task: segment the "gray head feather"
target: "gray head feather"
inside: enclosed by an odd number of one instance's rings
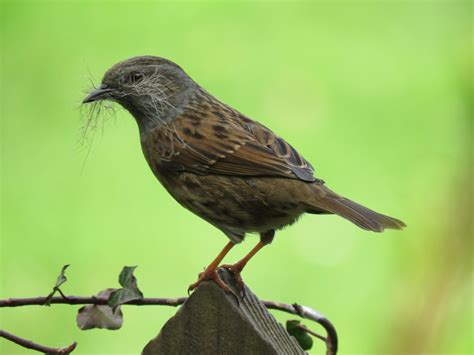
[[[100,86],[101,94],[94,96],[94,91],[88,98],[88,102],[102,100],[110,100],[118,103],[130,112],[135,118],[139,126],[141,133],[170,121],[181,112],[183,104],[186,103],[193,90],[199,86],[176,64],[164,58],[149,56],[142,56],[128,59],[115,65],[106,72]]]

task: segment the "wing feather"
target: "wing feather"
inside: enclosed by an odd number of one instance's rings
[[[174,166],[179,166],[180,170],[203,174],[212,174],[246,176],[268,176],[292,178],[310,182],[316,181],[311,164],[304,159],[293,147],[266,127],[235,112],[231,114],[224,110],[218,114],[206,112],[205,118],[191,120],[189,114],[180,116],[172,124],[172,129],[166,130],[167,139],[156,137],[155,142],[160,142],[164,146],[171,143],[173,147],[164,147],[168,155],[164,157],[160,154],[164,160],[172,161]],[[225,120],[222,115],[228,115]],[[162,135],[165,130],[160,130]],[[193,112],[194,118],[197,113]]]

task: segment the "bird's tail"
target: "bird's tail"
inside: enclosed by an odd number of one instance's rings
[[[318,184],[312,184],[311,188],[315,193],[311,195],[307,212],[317,214],[326,214],[324,213],[336,214],[350,221],[363,229],[376,232],[381,232],[385,229],[401,229],[407,225],[403,222],[395,218],[384,215],[374,211],[346,198],[338,195],[324,185]]]

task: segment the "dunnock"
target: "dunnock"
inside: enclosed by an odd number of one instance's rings
[[[234,245],[241,242],[248,232],[260,233],[260,241],[243,259],[232,265],[223,265],[235,274],[237,280],[241,283],[240,273],[251,257],[267,244],[271,243],[276,230],[292,224],[304,213],[317,214],[336,214],[369,231],[382,232],[385,228],[402,229],[405,225],[402,221],[376,212],[337,194],[328,188],[323,181],[313,177],[313,167],[293,147],[262,124],[252,120],[213,96],[197,84],[176,64],[166,59],[152,56],[133,57],[117,64],[106,72],[101,84],[84,99],[83,103],[105,100],[117,102],[133,115],[139,127],[142,148],[146,159],[155,176],[180,204],[221,230],[231,240],[200,276],[198,281],[190,286],[190,290],[196,288],[202,281],[212,279],[225,290],[229,290],[219,277],[216,270],[224,257]]]

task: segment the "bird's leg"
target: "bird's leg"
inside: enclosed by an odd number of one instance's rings
[[[242,271],[250,259],[261,249],[272,242],[275,233],[274,229],[269,231],[261,234],[259,243],[245,256],[237,262],[233,264],[225,264],[220,266],[230,271],[234,274],[236,283],[240,291],[244,291],[244,283],[241,274]]]
[[[207,267],[204,271],[200,273],[198,277],[198,281],[192,284],[188,288],[188,293],[198,287],[203,281],[212,280],[222,289],[227,292],[233,293],[229,286],[222,281],[217,272],[217,268],[223,259],[227,254],[236,244],[232,242],[226,243],[226,245],[217,256]]]

